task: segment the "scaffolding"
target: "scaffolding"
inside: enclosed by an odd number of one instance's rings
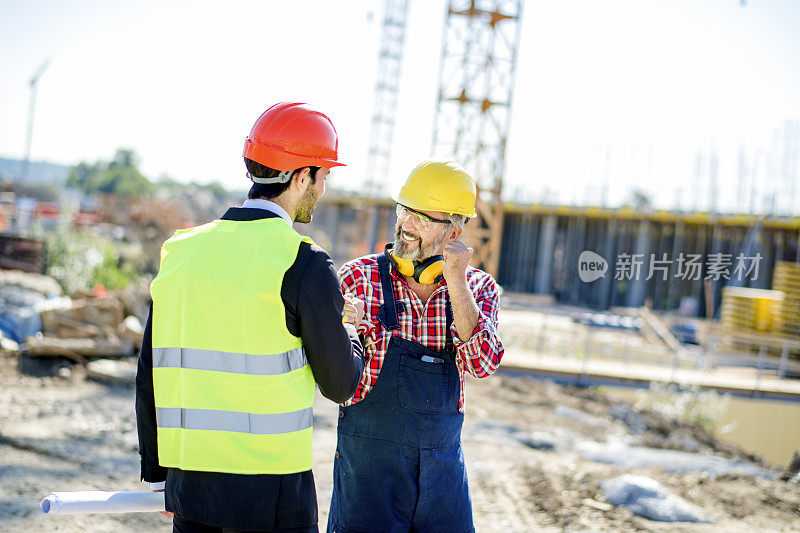
[[[468,225],[465,239],[474,248],[473,264],[495,275],[498,271],[503,225],[502,188],[507,140],[510,124],[517,54],[520,35],[522,0],[450,0],[445,19],[439,78],[439,87],[432,143],[432,151],[435,158],[452,159],[463,165],[478,183],[477,218]]]

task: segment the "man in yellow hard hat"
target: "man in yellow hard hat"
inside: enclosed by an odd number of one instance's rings
[[[381,254],[362,257],[346,263],[338,272],[343,292],[365,302],[365,317],[356,324],[365,346],[365,367],[354,396],[340,406],[334,467],[334,485],[327,531],[416,531],[473,532],[472,512],[460,436],[464,413],[464,378],[466,371],[480,379],[495,372],[504,352],[497,330],[498,287],[491,275],[469,266],[472,250],[459,239],[468,218],[475,217],[476,184],[466,171],[455,162],[425,161],[414,169],[397,196],[397,219],[394,242]]]
[[[219,219],[197,227],[181,230],[163,244],[160,271],[150,287],[153,303],[145,331],[137,375],[136,409],[143,479],[165,492],[166,511],[174,513],[173,530],[179,532],[251,531],[300,533],[318,531],[317,499],[312,471],[312,406],[316,382],[322,394],[337,403],[351,398],[363,369],[362,349],[355,328],[343,325],[343,316],[353,323],[364,315],[358,304],[344,302],[329,254],[292,228],[292,222],[309,222],[331,168],[338,165],[338,137],[329,117],[298,102],[273,105],[259,117],[245,143],[244,160],[252,186],[242,207],[232,207]]]

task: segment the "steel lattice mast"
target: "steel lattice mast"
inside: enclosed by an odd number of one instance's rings
[[[449,0],[444,29],[439,80],[439,89],[432,144],[432,151],[435,158],[453,159],[465,167],[478,181],[478,218],[467,225],[466,238],[474,249],[473,264],[495,275],[498,269],[503,219],[501,192],[505,165],[506,144],[509,131],[523,0]]]
[[[409,0],[384,0],[381,37],[375,88],[375,97],[371,125],[371,134],[367,157],[366,192],[372,195],[383,195],[389,169],[395,120],[402,67],[402,61]]]

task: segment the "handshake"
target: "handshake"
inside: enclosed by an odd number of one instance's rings
[[[346,292],[343,296],[345,301],[343,311],[342,324],[351,324],[357,327],[362,320],[364,316],[365,305],[364,301]]]

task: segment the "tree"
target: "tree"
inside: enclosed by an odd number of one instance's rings
[[[118,149],[113,160],[109,165],[109,168],[116,167],[116,166],[123,167],[136,167],[138,161],[133,150],[125,149]]]
[[[66,181],[66,186],[69,187],[77,188],[86,192],[90,192],[96,187],[95,182],[95,178],[101,171],[100,167],[101,163],[100,161],[93,164],[89,164],[85,162],[81,162],[72,169]]]
[[[67,186],[78,188],[87,193],[110,193],[122,195],[144,195],[153,191],[154,187],[150,180],[143,176],[137,167],[138,161],[133,151],[126,149],[118,149],[112,161],[106,163],[100,160],[93,164],[82,162],[74,167],[67,180]]]
[[[217,181],[213,181],[206,185],[206,188],[218,199],[222,199],[226,198],[229,194],[227,190],[222,184]]]

